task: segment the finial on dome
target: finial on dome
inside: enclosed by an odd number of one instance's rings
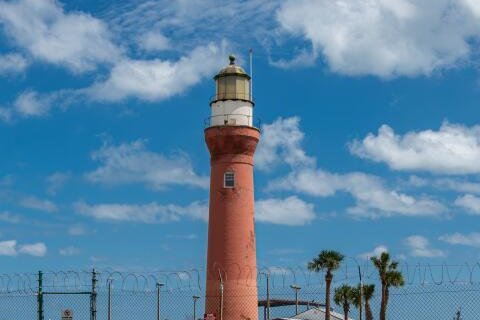
[[[234,65],[235,63],[236,58],[232,53],[230,56],[229,54],[230,65]]]

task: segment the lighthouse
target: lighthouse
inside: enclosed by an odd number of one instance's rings
[[[260,130],[254,126],[253,115],[254,104],[251,96],[250,77],[241,67],[235,64],[235,56],[229,56],[230,63],[214,76],[216,91],[210,103],[211,113],[205,133],[205,138],[211,157],[210,199],[209,206],[208,241],[206,287],[205,318],[209,320],[258,320],[258,313],[256,251],[254,225],[254,195],[253,172],[253,156],[260,137]]]

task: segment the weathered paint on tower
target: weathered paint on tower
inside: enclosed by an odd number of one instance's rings
[[[205,131],[205,139],[211,155],[211,173],[207,265],[206,299],[205,312],[211,319],[213,314],[217,320],[258,320],[258,302],[256,282],[257,272],[254,221],[253,157],[260,135],[259,130],[253,126],[253,104],[250,94],[250,78],[241,67],[235,65],[235,58],[230,55],[230,64],[219,72],[214,78],[216,82],[216,93],[210,104],[211,110],[210,125]]]

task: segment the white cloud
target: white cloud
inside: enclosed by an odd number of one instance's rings
[[[367,252],[357,255],[361,258],[367,260],[373,257],[377,257],[381,255],[381,254],[385,252],[389,252],[388,248],[387,247],[383,245],[380,245],[376,247],[370,252]]]
[[[38,117],[46,115],[50,111],[51,107],[51,100],[47,96],[43,96],[34,91],[27,90],[19,95],[16,99],[14,103],[14,111],[24,117]]]
[[[308,157],[302,148],[301,144],[304,138],[304,133],[299,129],[300,119],[297,117],[279,118],[272,123],[262,125],[262,137],[255,155],[255,163],[256,167],[267,172],[276,165],[283,162],[293,167],[315,165],[315,159]]]
[[[469,213],[476,215],[480,215],[480,198],[470,194],[469,194],[462,196],[458,197],[455,201],[455,205],[456,205],[465,209]]]
[[[48,184],[47,191],[48,194],[52,196],[56,195],[57,193],[69,179],[70,179],[71,175],[70,173],[56,172],[47,177],[46,180]]]
[[[21,0],[13,2],[0,1],[0,22],[4,27],[5,33],[20,47],[24,49],[35,58],[53,64],[64,66],[75,72],[81,72],[95,69],[97,64],[101,63],[108,64],[119,58],[120,51],[112,42],[107,26],[100,20],[82,12],[66,13],[56,0]]]
[[[37,257],[41,257],[45,256],[47,252],[47,248],[45,244],[41,242],[37,243],[30,244],[18,245],[16,240],[9,240],[5,241],[0,241],[0,256],[17,256],[18,254],[22,254],[29,255]]]
[[[47,248],[45,244],[41,242],[38,243],[21,245],[19,246],[18,251],[19,253],[33,256],[37,257],[41,257],[45,256],[47,252]]]
[[[440,240],[448,243],[454,245],[462,245],[474,247],[480,247],[480,233],[474,232],[467,234],[456,233],[443,235],[438,239]]]
[[[23,207],[47,212],[54,212],[58,211],[57,205],[56,204],[49,200],[36,198],[36,197],[31,196],[21,199],[19,204]]]
[[[85,91],[93,100],[108,101],[119,101],[131,97],[136,97],[143,100],[152,101],[156,101],[180,94],[190,87],[198,83],[203,78],[210,76],[225,64],[225,44],[220,47],[214,44],[210,44],[205,46],[200,46],[192,50],[189,55],[183,57],[176,61],[154,59],[152,60],[134,60],[126,58],[118,62],[111,71],[109,77],[105,81],[96,83]]]
[[[473,193],[477,194],[480,193],[480,182],[470,181],[466,179],[456,178],[438,178],[432,179],[420,177],[413,175],[409,177],[409,178],[406,184],[410,186],[417,187],[433,187],[442,190],[449,190],[464,193]]]
[[[162,34],[162,33],[154,31],[151,31],[144,34],[142,34],[138,40],[139,47],[143,49],[143,50],[155,52],[156,51],[162,51],[170,48],[170,43],[169,39]]]
[[[397,135],[389,125],[381,126],[377,135],[370,133],[361,141],[356,140],[349,145],[352,153],[360,157],[378,162],[385,162],[391,168],[397,170],[420,170],[444,174],[473,174],[480,173],[480,126],[467,127],[444,122],[438,131],[428,130],[417,132],[409,132],[403,135]]]
[[[333,196],[338,192],[345,192],[351,194],[356,201],[356,205],[347,209],[350,215],[360,218],[372,218],[397,215],[410,216],[439,216],[446,212],[446,208],[439,202],[426,196],[414,197],[388,188],[380,177],[359,172],[340,174],[333,173],[320,169],[316,169],[316,159],[307,155],[301,145],[304,135],[299,126],[300,121],[298,117],[279,119],[272,123],[263,126],[263,139],[267,143],[259,146],[259,156],[255,157],[256,165],[268,169],[279,163],[283,162],[289,165],[292,170],[287,176],[270,181],[267,187],[268,191],[290,191],[320,197],[328,197]]]
[[[71,256],[78,255],[80,252],[81,251],[77,248],[73,246],[69,246],[64,248],[59,249],[59,254],[63,256]]]
[[[197,220],[208,220],[208,204],[204,202],[193,202],[187,206],[169,205],[160,205],[154,202],[147,204],[138,205],[128,204],[105,204],[89,205],[84,202],[77,202],[74,206],[75,211],[79,214],[92,217],[98,220],[117,222],[137,222],[150,224],[159,223],[166,223],[179,221],[183,217],[188,217]]]
[[[0,55],[0,75],[7,74],[21,73],[22,72],[26,69],[28,65],[28,61],[20,54],[14,53],[8,53],[10,54]]]
[[[406,245],[410,250],[410,255],[414,257],[419,257],[434,258],[445,257],[446,253],[439,249],[432,248],[430,244],[429,240],[422,236],[418,235],[414,235],[407,237],[404,241]]]
[[[8,240],[6,241],[0,241],[0,256],[13,256],[17,255],[16,244],[17,246],[17,241],[15,240]]]
[[[268,188],[270,190],[284,190],[298,192],[320,197],[327,197],[335,195],[338,192],[348,192],[356,201],[356,206],[348,208],[349,214],[355,217],[364,218],[375,218],[384,216],[386,217],[395,215],[412,216],[438,216],[444,214],[446,209],[440,202],[426,197],[415,197],[393,190],[387,188],[379,177],[358,172],[343,174],[339,174],[331,173],[323,170],[303,169],[302,170],[294,171],[287,176],[270,182]]]
[[[442,0],[415,1],[409,0],[290,0],[284,2],[277,13],[277,20],[283,31],[294,36],[301,37],[310,42],[315,52],[323,55],[325,61],[333,72],[350,75],[373,75],[382,77],[428,75],[438,70],[454,67],[470,59],[475,48],[473,39],[478,39],[480,24],[478,20],[478,4],[473,0],[454,1]]]
[[[260,200],[255,202],[256,221],[261,222],[284,225],[291,226],[301,226],[310,223],[315,219],[314,205],[307,203],[295,196],[291,196],[284,199],[274,199],[276,198]]]
[[[179,154],[168,157],[163,155],[152,152],[146,149],[145,141],[139,140],[130,143],[125,143],[115,146],[106,144],[92,154],[92,158],[100,162],[102,166],[86,175],[91,182],[115,185],[131,183],[144,183],[156,189],[161,189],[171,185],[186,185],[203,188],[208,188],[208,178],[197,175],[193,170],[191,162],[185,154]]]

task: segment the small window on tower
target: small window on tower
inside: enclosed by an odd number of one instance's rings
[[[227,188],[234,188],[235,186],[235,173],[233,172],[225,172],[224,177],[224,187]]]

